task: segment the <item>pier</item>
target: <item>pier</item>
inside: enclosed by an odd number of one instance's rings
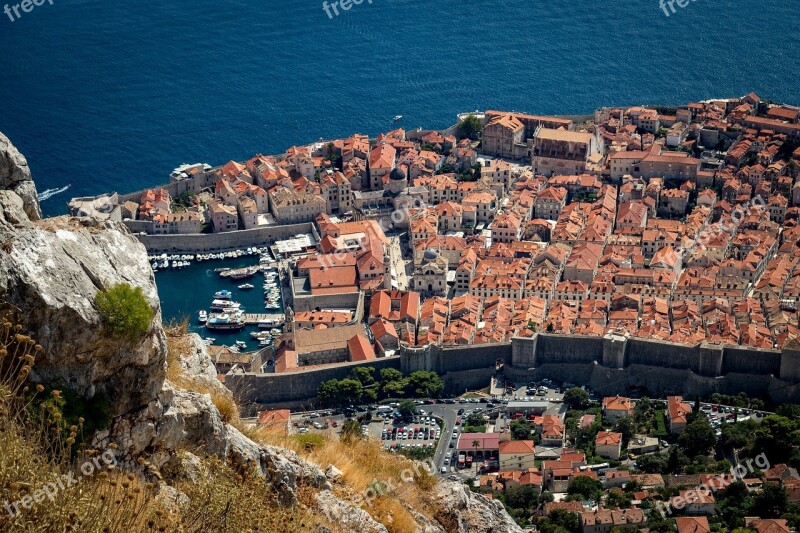
[[[272,314],[268,313],[260,314],[254,314],[246,313],[242,315],[245,325],[252,326],[258,325],[261,322],[267,320],[276,320],[283,321],[285,317],[283,314],[277,313]]]

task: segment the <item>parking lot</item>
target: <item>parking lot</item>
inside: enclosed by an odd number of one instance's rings
[[[385,449],[391,451],[414,448],[419,449],[427,448],[434,449],[441,434],[440,422],[436,418],[429,415],[420,415],[409,421],[404,421],[392,413],[388,413],[382,422],[374,422],[369,424],[367,433],[371,438],[380,439]]]
[[[753,419],[757,420],[768,414],[764,412],[707,403],[701,404],[701,411],[705,414],[709,421],[717,436],[721,435],[721,428],[723,424],[733,424]]]

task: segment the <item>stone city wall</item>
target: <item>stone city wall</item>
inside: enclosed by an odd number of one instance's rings
[[[262,246],[272,244],[278,240],[287,239],[299,234],[313,233],[311,222],[298,224],[270,226],[229,232],[205,234],[164,235],[153,235],[135,234],[136,238],[143,243],[149,254],[172,253],[213,253],[247,248],[253,246]]]
[[[506,377],[518,385],[545,378],[587,386],[603,394],[624,394],[633,390],[645,391],[653,396],[680,395],[690,398],[714,393],[735,394],[742,391],[754,396],[767,395],[777,402],[800,401],[800,351],[793,349],[778,351],[704,344],[691,346],[611,335],[606,338],[548,334],[538,334],[531,338],[514,338],[511,343],[444,348],[436,346],[416,347],[401,347],[400,356],[369,363],[351,363],[314,371],[266,375],[226,376],[226,383],[247,401],[265,404],[311,401],[320,383],[328,379],[345,377],[353,366],[367,365],[396,368],[407,374],[416,370],[433,370],[444,377],[447,395],[486,387],[501,363]]]
[[[225,376],[225,384],[233,393],[239,404],[245,408],[252,405],[305,404],[311,404],[316,398],[316,390],[322,382],[332,379],[342,379],[348,377],[353,368],[364,366],[375,367],[377,372],[384,368],[391,368],[400,369],[400,357],[395,357],[378,359],[368,362],[348,363],[312,370],[274,374],[234,374]]]

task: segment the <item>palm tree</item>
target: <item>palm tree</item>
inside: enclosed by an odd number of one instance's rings
[[[478,446],[480,445],[480,441],[476,439],[472,441],[472,446],[475,450],[473,454],[473,462],[476,463],[477,457],[476,458],[477,450]]]

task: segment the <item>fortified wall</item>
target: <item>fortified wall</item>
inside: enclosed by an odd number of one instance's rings
[[[501,366],[506,379],[518,384],[545,378],[587,386],[603,394],[624,394],[634,389],[646,389],[650,394],[661,396],[674,394],[692,398],[717,392],[728,394],[743,392],[756,396],[767,395],[777,402],[800,402],[800,343],[792,339],[780,350],[764,350],[746,347],[723,346],[704,343],[694,346],[615,335],[600,337],[538,333],[531,338],[515,338],[509,343],[443,348],[438,346],[402,347],[399,356],[367,363],[353,363],[302,372],[263,375],[251,374],[227,376],[226,383],[245,403],[295,405],[313,402],[319,384],[329,379],[346,377],[354,366],[374,366],[378,368],[397,368],[406,374],[418,370],[437,371],[445,381],[446,393],[452,395],[485,387]]]
[[[400,370],[401,364],[400,357],[390,357],[367,362],[345,363],[312,370],[300,371],[275,374],[238,374],[226,375],[225,384],[233,393],[238,403],[246,409],[256,410],[260,404],[278,408],[295,408],[303,406],[310,407],[316,399],[316,390],[322,382],[332,379],[342,379],[348,377],[354,367],[373,366],[377,372],[384,368],[392,368]]]
[[[795,340],[789,341],[782,350],[768,350],[739,346],[728,346],[704,343],[693,346],[610,334],[602,338],[564,335],[538,334],[531,338],[516,338],[512,340],[512,364],[504,369],[506,376],[517,381],[533,380],[548,377],[589,387],[605,394],[623,393],[634,388],[644,388],[655,395],[679,394],[690,397],[708,395],[715,392],[734,394],[743,391],[753,395],[766,395],[779,402],[800,400],[800,344]]]
[[[297,224],[265,226],[246,230],[206,234],[190,234],[150,235],[138,233],[134,235],[146,248],[149,254],[174,253],[215,253],[275,243],[275,241],[290,238],[299,234],[314,233],[311,222]]]

